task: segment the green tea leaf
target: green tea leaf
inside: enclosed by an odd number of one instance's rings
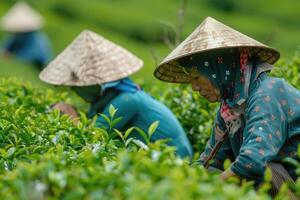
[[[287,157],[283,159],[283,162],[288,163],[291,165],[295,166],[296,167],[300,167],[300,163],[296,160],[292,158],[288,157]]]
[[[148,129],[148,133],[149,141],[150,139],[157,128],[159,124],[159,121],[157,121],[153,122],[149,127]]]
[[[134,139],[131,141],[141,148],[145,150],[149,150],[149,148],[146,144],[139,140],[135,139]]]
[[[125,144],[124,136],[123,135],[119,130],[115,129],[114,130],[122,140],[124,143]]]
[[[124,117],[119,117],[115,119],[111,122],[111,127],[113,127],[120,122],[123,118]]]
[[[22,105],[15,111],[14,115],[16,118],[19,114],[20,115],[21,110],[23,109],[23,105]]]
[[[81,122],[85,125],[88,123],[88,119],[85,113],[81,112],[79,112]]]
[[[135,138],[128,138],[130,139],[126,140],[125,145],[126,148],[134,139]]]
[[[14,153],[16,150],[16,148],[14,147],[10,147],[12,148],[8,149],[7,153],[8,157],[11,157]]]
[[[1,157],[6,158],[8,157],[8,153],[3,149],[0,149],[0,153]]]
[[[106,122],[110,125],[111,124],[111,120],[104,114],[100,114],[101,118],[102,116]]]
[[[109,110],[109,114],[111,118],[114,118],[116,111],[117,113],[117,109],[115,109],[115,107],[111,104],[110,103]]]
[[[272,172],[270,168],[268,167],[267,167],[264,174],[264,180],[267,182],[271,182],[272,178]]]
[[[144,140],[146,143],[147,145],[149,142],[149,140],[146,133],[141,129],[138,127],[134,127],[134,128],[140,135]]]
[[[127,139],[130,134],[134,129],[134,127],[130,127],[132,128],[127,129],[125,133],[124,138]]]
[[[230,159],[227,159],[225,160],[223,166],[224,164],[224,168],[225,170],[230,168],[231,164],[231,163]]]

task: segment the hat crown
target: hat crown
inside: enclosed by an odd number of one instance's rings
[[[58,85],[81,86],[100,84],[117,80],[124,78],[139,70],[144,63],[138,58],[125,49],[89,30],[84,30],[75,38],[73,42],[52,61],[40,74],[40,79],[48,83]]]
[[[2,29],[7,31],[10,32],[25,32],[34,31],[40,29],[43,25],[43,19],[41,15],[32,8],[25,2],[23,1],[19,1],[4,15],[1,22],[2,28]]]
[[[267,47],[267,46],[239,32],[210,17],[207,17],[179,46],[164,60],[168,60],[179,55],[183,57],[186,54],[196,53],[202,51],[206,51],[221,48],[239,47],[256,46]]]

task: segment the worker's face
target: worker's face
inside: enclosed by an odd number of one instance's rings
[[[193,91],[197,91],[205,98],[210,102],[215,102],[220,101],[220,92],[207,77],[201,74],[196,70],[198,69],[193,68],[190,73],[190,78],[192,86]]]
[[[74,91],[82,98],[86,101],[91,103],[92,102],[99,96],[100,96],[101,88],[102,87],[98,85],[94,85],[92,86],[73,86],[70,88]]]

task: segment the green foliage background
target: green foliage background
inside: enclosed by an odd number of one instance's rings
[[[49,35],[56,53],[60,52],[84,29],[90,29],[96,32],[128,49],[143,59],[145,63],[144,68],[133,77],[143,83],[161,83],[152,76],[155,65],[171,51],[162,41],[162,37],[165,31],[170,32],[169,27],[176,27],[178,23],[177,13],[181,5],[181,0],[84,0],[27,0],[31,5],[45,17],[45,25],[44,30]],[[299,10],[300,4],[299,0],[266,0],[262,1],[258,0],[188,0],[183,28],[181,36],[181,41],[188,35],[203,21],[206,16],[211,16],[232,27],[260,41],[280,50],[283,58],[290,58],[297,48],[299,44],[300,26],[299,22],[300,14]],[[0,7],[0,14],[4,14],[16,0],[1,0]],[[0,39],[5,39],[5,33],[0,31]],[[4,69],[0,68],[1,75]]]

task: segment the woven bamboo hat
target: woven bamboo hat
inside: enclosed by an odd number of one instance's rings
[[[143,65],[143,61],[125,49],[102,37],[91,31],[85,30],[62,52],[39,74],[39,78],[43,81],[54,85],[77,86],[84,86],[100,84],[118,80],[126,77],[138,71]]]
[[[178,61],[182,58],[191,56],[195,54],[201,55],[201,53],[211,51],[218,49],[231,48],[247,48],[251,56],[258,57],[261,61],[266,62],[273,64],[279,59],[280,55],[278,51],[267,46],[233,29],[210,17],[207,17],[187,38],[164,59],[156,68],[154,73],[155,77],[163,81],[179,83],[186,83],[190,82],[189,76],[184,72],[183,67],[185,66],[179,66]]]
[[[6,13],[2,19],[1,24],[2,29],[9,32],[28,32],[38,30],[43,27],[43,19],[41,15],[34,10],[26,3],[22,1],[21,1],[19,2],[18,2]]]

